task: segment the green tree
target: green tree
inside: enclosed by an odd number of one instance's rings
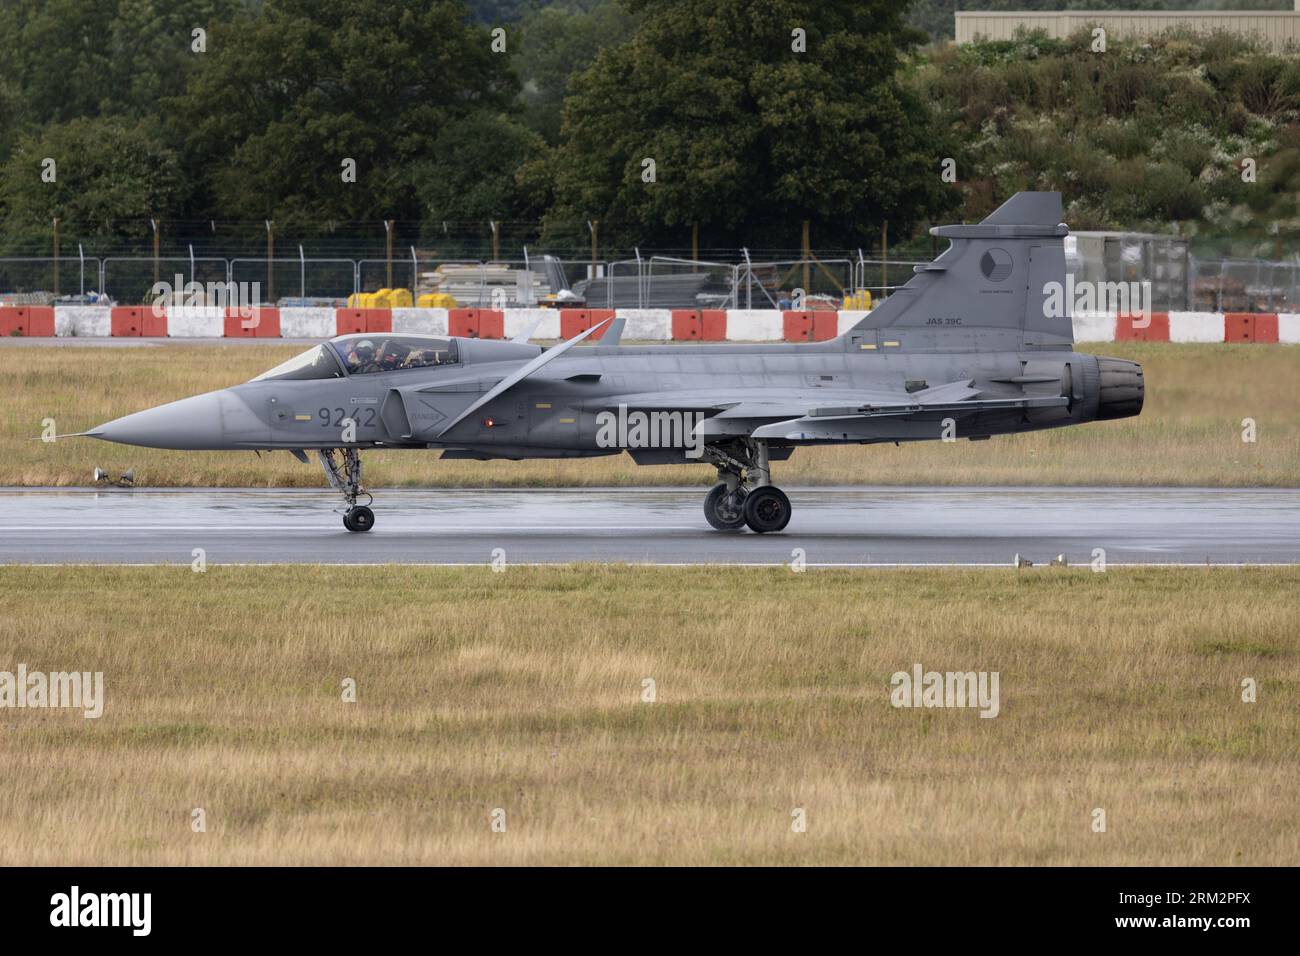
[[[487,221],[519,217],[532,205],[525,186],[517,181],[517,170],[545,147],[540,137],[508,116],[480,112],[450,123],[439,131],[428,160],[418,163],[411,173],[432,237],[433,224],[445,220],[483,223]]]
[[[588,68],[601,48],[618,45],[632,35],[636,20],[618,0],[570,0],[532,9],[521,22],[522,37],[518,62],[523,87],[522,92],[526,123],[552,144],[559,138],[563,101],[570,77]]]
[[[900,52],[919,37],[902,23],[902,6],[892,0],[724,0],[704,4],[688,0],[629,0],[629,8],[642,18],[629,42],[601,52],[588,70],[572,79],[564,111],[562,142],[551,162],[556,200],[549,216],[555,222],[597,218],[642,241],[680,240],[692,223],[700,223],[711,242],[724,238],[796,246],[802,219],[813,220],[817,242],[864,242],[886,219],[905,232],[918,217],[941,210],[958,196],[939,182],[939,158],[926,111],[894,82]],[[646,182],[647,160],[654,160],[654,183]],[[807,49],[798,51],[800,29]]]
[[[106,235],[143,236],[151,234],[150,218],[169,218],[179,210],[183,196],[178,158],[155,123],[108,118],[78,118],[21,137],[0,173],[0,208],[10,239],[38,230],[45,235],[52,219]]]
[[[22,111],[16,119],[30,128],[83,116],[118,114],[156,116],[161,96],[178,94],[200,55],[193,51],[193,31],[230,17],[244,5],[236,0],[8,0],[0,9],[0,39],[5,53],[0,59],[0,78],[22,92]]]
[[[173,127],[186,141],[186,170],[211,180],[215,205],[226,215],[250,219],[271,218],[307,232],[329,220],[418,219],[421,209],[416,167],[425,168],[444,129],[477,113],[499,114],[514,109],[519,85],[507,54],[494,52],[488,29],[470,24],[462,0],[436,0],[415,4],[401,0],[281,0],[256,14],[242,15],[212,32],[208,51],[183,96],[171,102]],[[470,143],[437,159],[460,171],[469,169]],[[345,161],[355,162],[356,182],[344,181]]]

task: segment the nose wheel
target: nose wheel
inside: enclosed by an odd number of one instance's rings
[[[358,505],[357,501],[362,496],[373,499],[361,484],[362,465],[358,450],[354,448],[340,449],[321,449],[318,454],[330,486],[341,494],[347,507],[343,515],[343,524],[349,532],[367,532],[373,528],[375,519],[373,511],[366,505]]]
[[[366,506],[353,506],[343,516],[343,523],[346,529],[351,532],[366,532],[372,528],[375,520],[373,510]]]

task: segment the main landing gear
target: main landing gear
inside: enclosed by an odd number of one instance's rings
[[[785,528],[791,518],[791,505],[785,493],[771,484],[767,445],[764,441],[745,438],[719,445],[706,445],[703,458],[717,468],[719,481],[709,492],[704,503],[705,516],[711,526],[720,531],[736,532],[747,526],[756,533],[779,532]]]
[[[331,487],[342,494],[348,509],[343,513],[343,524],[349,532],[368,532],[374,525],[374,514],[369,504],[373,503],[373,497],[361,486],[362,466],[359,451],[354,448],[341,449],[321,449],[318,454]],[[367,498],[366,505],[358,505],[357,500],[363,496]]]

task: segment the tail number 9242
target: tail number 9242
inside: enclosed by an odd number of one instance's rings
[[[316,415],[321,427],[341,428],[349,418],[356,423],[357,427],[375,427],[377,419],[375,407],[363,407],[347,410],[340,408],[331,409],[323,406],[317,411]]]

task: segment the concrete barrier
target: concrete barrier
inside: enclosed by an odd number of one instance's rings
[[[837,335],[844,335],[871,313],[867,310],[842,310],[837,313]]]
[[[505,310],[503,320],[503,336],[509,340],[528,332],[530,339],[556,339],[560,337],[560,315],[557,310],[546,308],[521,308]]]
[[[729,310],[727,316],[727,340],[732,341],[784,341],[784,313],[779,310]]]
[[[195,338],[200,337],[222,337],[225,332],[225,314],[222,308],[214,306],[179,306],[166,308],[166,312],[169,334],[173,337]]]
[[[106,306],[55,306],[55,335],[66,337],[108,337],[111,332],[111,308]]]
[[[444,308],[394,308],[392,312],[392,332],[396,334],[421,334],[445,336],[448,332],[448,310]]]
[[[1169,317],[1169,342],[1208,342],[1215,343],[1224,341],[1225,327],[1225,315],[1216,313],[1192,312],[1170,312]]]
[[[289,338],[325,339],[333,337],[336,333],[337,322],[335,309],[330,308],[285,308],[280,311],[280,328],[282,337]]]
[[[664,309],[618,309],[616,315],[626,320],[623,335],[623,340],[662,341],[670,341],[672,337],[672,310]]]

